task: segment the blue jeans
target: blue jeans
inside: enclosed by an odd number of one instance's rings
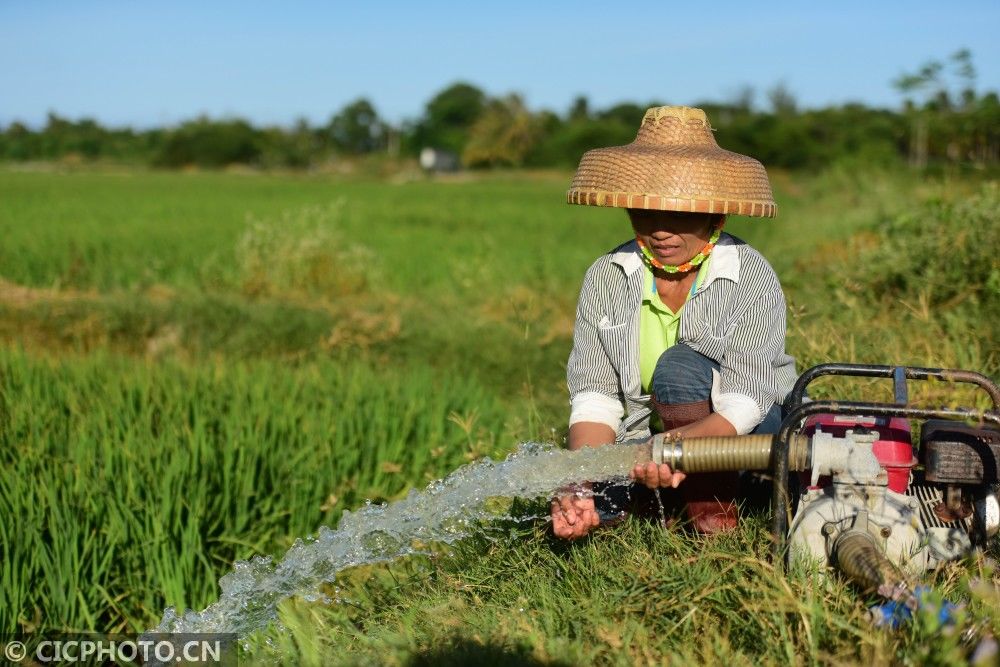
[[[695,351],[683,343],[677,343],[662,353],[652,374],[651,391],[659,402],[670,405],[686,404],[710,400],[712,385],[712,371],[721,368],[717,362]],[[757,434],[776,434],[783,418],[781,406],[775,403],[770,409],[763,420],[751,433]]]
[[[679,405],[709,401],[711,397],[713,370],[718,370],[720,366],[717,362],[695,351],[684,343],[678,343],[663,352],[652,375],[651,392],[658,402],[669,405]],[[595,504],[602,521],[620,518],[631,507],[650,506],[652,493],[647,487],[635,484],[620,485],[594,484]],[[762,421],[751,433],[757,434],[776,434],[784,416],[782,407],[776,403],[769,410]],[[640,508],[639,513],[647,512]]]

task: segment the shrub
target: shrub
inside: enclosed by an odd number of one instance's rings
[[[185,123],[168,134],[159,152],[153,160],[155,166],[176,168],[191,165],[212,168],[222,167],[232,164],[250,164],[256,162],[261,155],[260,137],[258,131],[242,120],[212,121],[205,117]]]
[[[993,183],[984,186],[975,196],[956,202],[932,201],[914,212],[897,217],[878,230],[879,245],[865,253],[862,262],[870,271],[870,285],[873,290],[894,296],[921,296],[932,309],[961,309],[973,317],[995,322],[1000,318],[1000,223],[997,216],[1000,209],[1000,187]]]

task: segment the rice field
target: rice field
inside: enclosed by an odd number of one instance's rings
[[[281,551],[366,500],[391,500],[480,456],[504,454],[526,440],[562,442],[566,416],[565,365],[579,280],[594,257],[629,236],[623,213],[565,206],[566,173],[472,174],[437,180],[404,173],[389,179],[246,173],[182,173],[0,169],[0,458],[0,632],[47,630],[139,631],[156,624],[165,605],[202,608],[218,595],[217,579],[238,559]],[[877,633],[865,624],[863,599],[839,583],[821,586],[799,575],[779,579],[767,566],[764,521],[758,517],[737,534],[707,540],[631,522],[573,547],[550,538],[542,521],[500,526],[448,553],[349,573],[330,606],[293,601],[284,608],[284,629],[253,640],[248,656],[313,663],[388,663],[626,664],[661,661],[947,663],[961,658],[961,644],[927,618],[899,633]],[[996,317],[1000,317],[998,188],[967,177],[922,179],[906,174],[844,170],[811,175],[773,174],[780,215],[773,222],[733,218],[727,230],[753,243],[773,263],[789,295],[789,349],[803,368],[826,360],[961,367],[1000,376]],[[938,590],[969,603],[969,622],[1000,629],[992,565],[980,560],[936,573]],[[869,382],[819,389],[845,397],[883,391]],[[928,387],[928,401],[973,400]]]

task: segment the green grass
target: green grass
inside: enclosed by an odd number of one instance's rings
[[[964,653],[958,636],[927,616],[898,633],[874,631],[866,617],[866,605],[877,601],[860,595],[838,579],[821,579],[801,573],[780,577],[767,561],[768,544],[762,518],[757,516],[735,534],[706,538],[636,520],[597,533],[585,542],[570,546],[551,537],[539,526],[510,526],[491,535],[491,539],[471,540],[445,555],[390,567],[364,568],[338,582],[339,603],[324,607],[293,600],[282,608],[283,630],[266,632],[253,646],[253,662],[266,663],[276,657],[302,664],[508,664],[512,665],[641,664],[956,664]],[[934,577],[940,592],[970,598],[966,619],[995,615],[997,598],[971,594],[962,568],[952,567]],[[988,579],[991,574],[969,567],[969,572]]]
[[[7,510],[0,526],[0,632],[38,628],[139,631],[156,623],[164,605],[203,607],[218,594],[216,581],[238,557],[276,553],[368,498],[391,499],[480,455],[505,453],[522,440],[562,440],[566,415],[564,372],[579,281],[593,257],[629,236],[622,212],[564,206],[565,174],[501,174],[393,182],[320,176],[0,171],[0,501]],[[707,541],[633,522],[572,547],[544,536],[544,524],[529,523],[442,556],[350,573],[341,584],[343,605],[289,603],[284,610],[287,633],[269,637],[285,655],[316,662],[649,662],[869,662],[949,660],[955,644],[929,625],[894,634],[871,633],[862,617],[863,599],[840,584],[819,587],[803,576],[776,579],[763,559],[763,524],[754,522],[738,535]],[[840,170],[815,176],[773,175],[781,215],[774,221],[731,220],[729,231],[750,241],[768,257],[783,280],[790,306],[788,349],[803,367],[830,360],[966,367],[1000,376],[996,319],[1000,310],[996,189],[965,181],[919,180],[907,174]],[[975,619],[998,618],[997,601],[969,586],[974,564],[937,573],[939,588],[970,603]],[[867,382],[818,385],[817,395],[851,397],[888,391]],[[937,385],[915,393],[931,403],[956,400]]]

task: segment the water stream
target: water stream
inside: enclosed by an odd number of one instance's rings
[[[324,599],[320,586],[334,581],[336,574],[347,568],[386,561],[419,552],[429,543],[452,543],[471,534],[479,523],[509,517],[497,508],[496,499],[548,497],[569,484],[584,481],[622,481],[636,462],[650,459],[649,446],[610,446],[572,451],[528,443],[502,461],[483,460],[467,465],[420,491],[412,490],[406,498],[382,505],[370,504],[354,512],[345,511],[336,529],[321,527],[316,538],[298,539],[278,563],[265,556],[235,563],[234,570],[220,579],[221,597],[199,613],[190,609],[181,615],[169,607],[153,633],[232,633],[242,637],[275,621],[279,603],[295,595],[311,600]]]

